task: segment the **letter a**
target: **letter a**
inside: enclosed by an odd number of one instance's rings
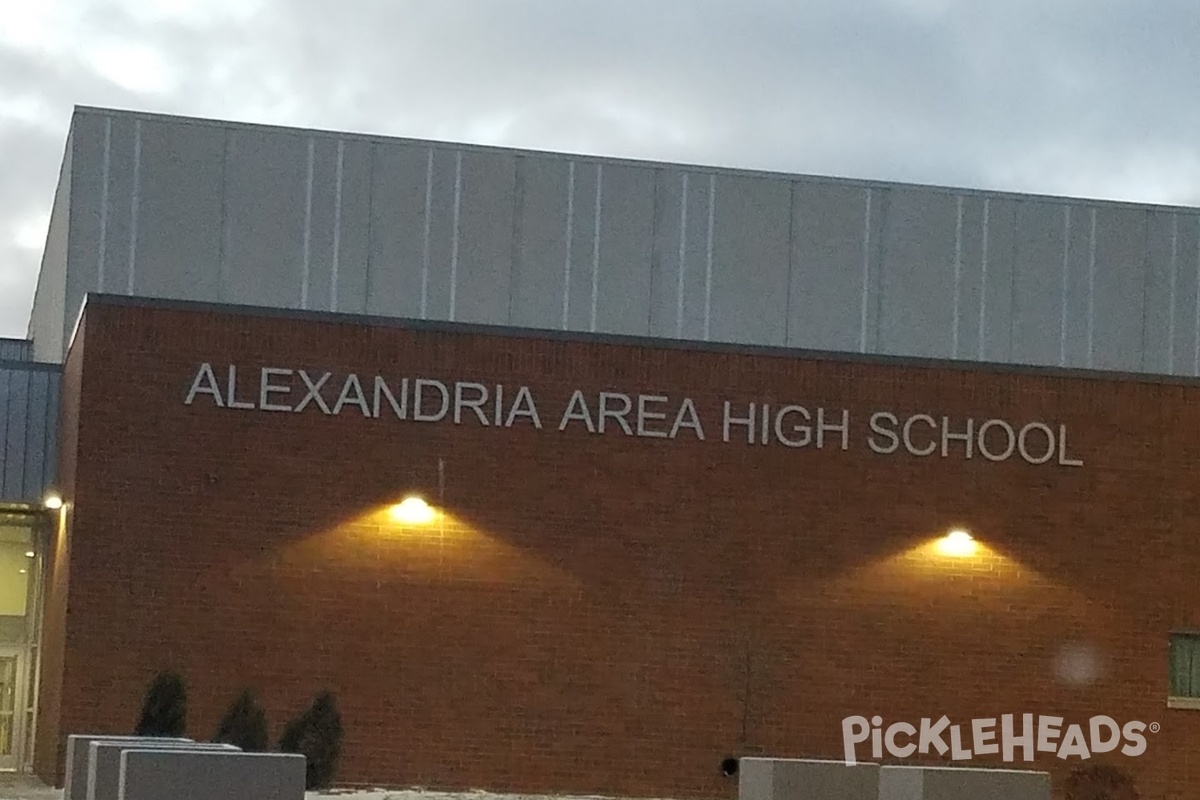
[[[212,396],[217,407],[224,407],[220,389],[210,363],[203,363],[195,376],[185,400],[185,405],[191,405],[198,394],[208,394]]]

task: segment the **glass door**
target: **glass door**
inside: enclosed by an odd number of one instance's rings
[[[32,740],[36,725],[37,682],[44,564],[45,522],[30,514],[0,513],[0,772],[27,771],[33,754]]]
[[[18,744],[22,742],[21,731],[23,724],[23,710],[18,703],[24,694],[20,692],[21,666],[20,652],[13,648],[0,648],[0,770],[10,771],[18,769],[20,754]]]

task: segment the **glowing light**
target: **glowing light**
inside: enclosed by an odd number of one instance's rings
[[[972,555],[976,552],[977,544],[970,534],[962,530],[954,530],[938,542],[938,550],[944,555],[955,557],[964,557]]]
[[[35,552],[31,550],[30,551],[26,551],[25,556],[28,558],[34,558],[35,556]]]
[[[55,494],[51,494],[46,497],[44,501],[44,505],[47,509],[54,510],[62,509],[63,501],[61,497]]]
[[[389,510],[389,514],[393,520],[405,524],[421,525],[431,522],[435,517],[434,509],[421,498],[413,496],[406,498],[400,503],[394,506]]]

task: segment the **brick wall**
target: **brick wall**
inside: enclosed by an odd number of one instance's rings
[[[348,726],[342,780],[431,787],[670,796],[732,796],[736,785],[718,771],[722,757],[745,753],[840,758],[842,719],[853,714],[914,723],[945,715],[969,728],[971,718],[1050,713],[1084,725],[1095,714],[1162,724],[1139,758],[1105,755],[1136,774],[1149,796],[1176,797],[1199,778],[1200,712],[1166,710],[1166,636],[1171,627],[1197,624],[1197,483],[1191,467],[1200,456],[1198,390],[1171,385],[491,336],[172,308],[93,305],[87,312],[77,463],[66,453],[78,501],[72,520],[71,584],[61,731],[128,731],[155,670],[179,668],[190,682],[192,737],[207,737],[242,685],[260,687],[276,734],[323,686],[336,690]],[[876,411],[949,417],[956,428],[994,418],[1067,427],[1071,465],[990,460],[950,439],[946,456],[873,452],[866,421]],[[558,424],[578,387],[595,418],[599,391],[666,396],[646,429],[669,430],[684,398],[691,398],[706,438],[682,426],[674,438],[626,435],[611,416],[603,434]],[[850,419],[846,450],[836,429],[806,447],[747,443],[743,427],[722,441],[723,403],[743,417],[750,402],[824,408],[827,423]],[[400,421],[384,396],[375,419],[373,380],[385,375],[398,401],[402,377],[491,386],[482,422],[466,407],[459,423]],[[227,407],[230,364],[237,367],[236,401],[257,404],[263,366],[332,374],[322,394],[331,414],[312,401],[299,414]],[[399,527],[383,511],[411,491],[443,505],[446,515],[429,528]],[[1103,670],[1088,683],[1064,683],[1056,663],[1074,642],[1099,655]],[[930,552],[929,542],[958,525],[986,546],[976,557],[953,559]],[[519,386],[529,387],[542,428],[523,415],[497,427],[493,394],[502,383],[501,421],[509,416]],[[360,376],[370,416],[350,402],[332,414],[348,372]],[[268,394],[267,403],[294,405],[305,393],[299,375],[269,377],[269,383],[297,388]],[[202,392],[184,403],[201,363],[210,363],[224,403]],[[1035,765],[1061,774],[1075,763],[1040,754]],[[931,434],[927,420],[912,427],[917,446]],[[793,410],[778,431],[795,441]]]

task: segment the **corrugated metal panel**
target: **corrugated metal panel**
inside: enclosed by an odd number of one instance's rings
[[[28,361],[32,360],[33,345],[32,341],[22,339],[0,338],[0,361]]]
[[[59,406],[61,375],[58,369],[32,364],[24,365],[0,363],[0,502],[38,502],[56,479]]]
[[[611,160],[90,110],[77,114],[73,128],[69,269],[63,329],[68,336],[87,291],[595,332],[913,356],[1200,376],[1200,209],[1170,208]]]

